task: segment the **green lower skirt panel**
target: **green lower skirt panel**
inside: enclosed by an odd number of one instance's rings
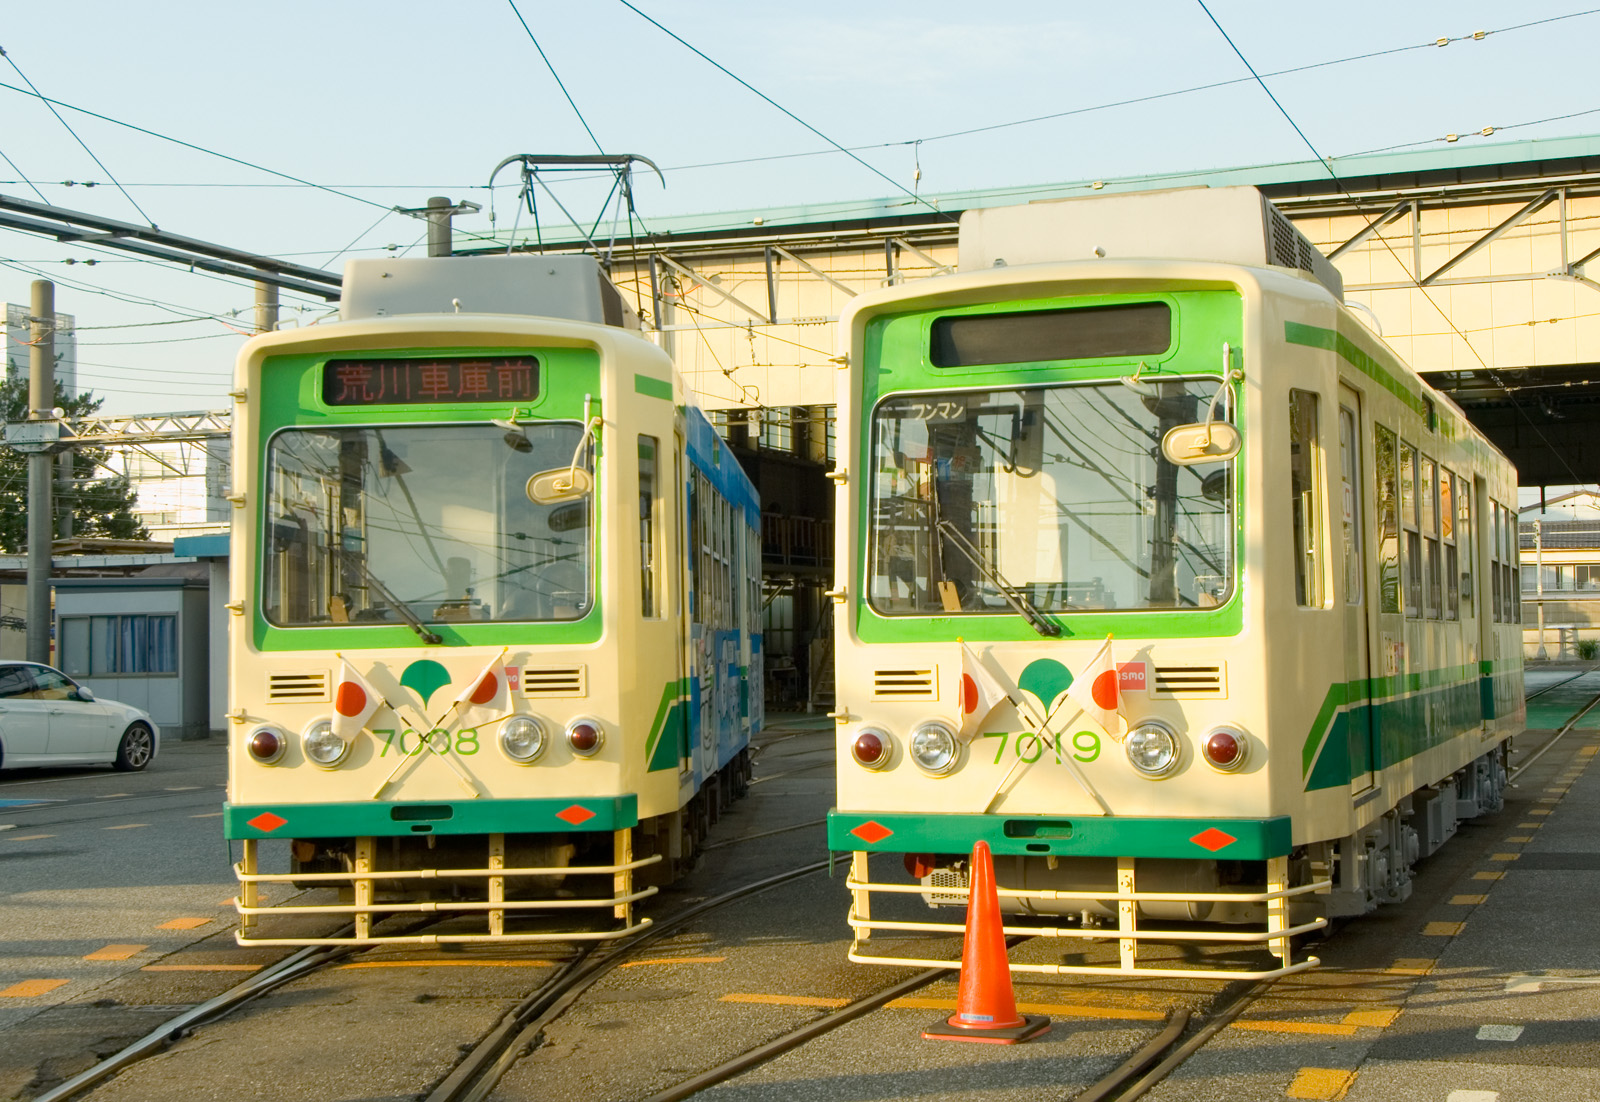
[[[457,834],[610,832],[638,825],[637,796],[631,794],[617,797],[480,800],[466,800],[431,803],[361,802],[322,804],[224,804],[225,837],[229,839],[296,838],[328,838],[425,834]]]
[[[1107,817],[1055,818],[1036,816],[895,813],[873,814],[833,810],[828,817],[829,847],[834,851],[952,854],[969,853],[977,840],[985,840],[995,855],[1022,855],[1257,860],[1288,855],[1292,848],[1289,816],[1258,819]]]

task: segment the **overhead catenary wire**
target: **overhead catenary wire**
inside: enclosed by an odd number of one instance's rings
[[[523,16],[514,0],[507,0],[508,4],[536,50],[582,126],[598,152],[604,153],[604,149],[587,122],[572,96]]]
[[[1203,0],[1195,0],[1199,6],[1280,113],[1290,125],[1318,162],[1322,164],[1339,191],[1348,198],[1349,191],[1327,158],[1322,155],[1267,85]],[[1472,342],[1461,332],[1447,312],[1435,301],[1421,281],[1419,273],[1412,273],[1412,280],[1416,288],[1462,342],[1492,379],[1499,380]],[[1509,391],[1508,396],[1518,412],[1570,476],[1574,485],[1583,484],[1561,450],[1557,449]],[[1394,247],[1378,232],[1375,236],[1401,266],[1402,270],[1406,270]]]

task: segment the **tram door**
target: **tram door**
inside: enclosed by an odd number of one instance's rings
[[[1365,468],[1361,434],[1360,394],[1341,384],[1339,417],[1340,507],[1343,554],[1343,598],[1348,737],[1352,791],[1358,793],[1372,786],[1374,777],[1374,731],[1370,670],[1366,537],[1364,503]]]

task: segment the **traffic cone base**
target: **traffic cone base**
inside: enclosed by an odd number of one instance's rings
[[[938,1039],[997,1044],[1016,1044],[1047,1032],[1052,1025],[1049,1016],[1023,1015],[1023,1025],[1012,1028],[996,1028],[971,1025],[956,1025],[952,1020],[942,1019],[925,1028],[922,1033],[923,1039]]]
[[[1021,1015],[1017,1012],[1001,918],[991,853],[986,842],[979,840],[972,852],[968,907],[956,1014],[928,1026],[921,1034],[925,1038],[1004,1044],[1015,1044],[1047,1031],[1050,1025],[1049,1017]]]

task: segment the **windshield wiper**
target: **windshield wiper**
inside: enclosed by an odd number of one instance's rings
[[[351,552],[341,550],[340,557],[344,562],[352,562],[365,580],[369,588],[413,630],[417,633],[425,644],[436,645],[443,643],[443,637],[430,630],[406,603],[394,597],[370,570],[362,557]]]
[[[982,554],[952,522],[946,519],[938,522],[935,529],[945,536],[1001,594],[1012,608],[1029,622],[1039,634],[1049,637],[1059,636],[1062,630],[1060,626],[1046,619],[1042,613],[1030,603],[1021,590],[1006,581]]]

